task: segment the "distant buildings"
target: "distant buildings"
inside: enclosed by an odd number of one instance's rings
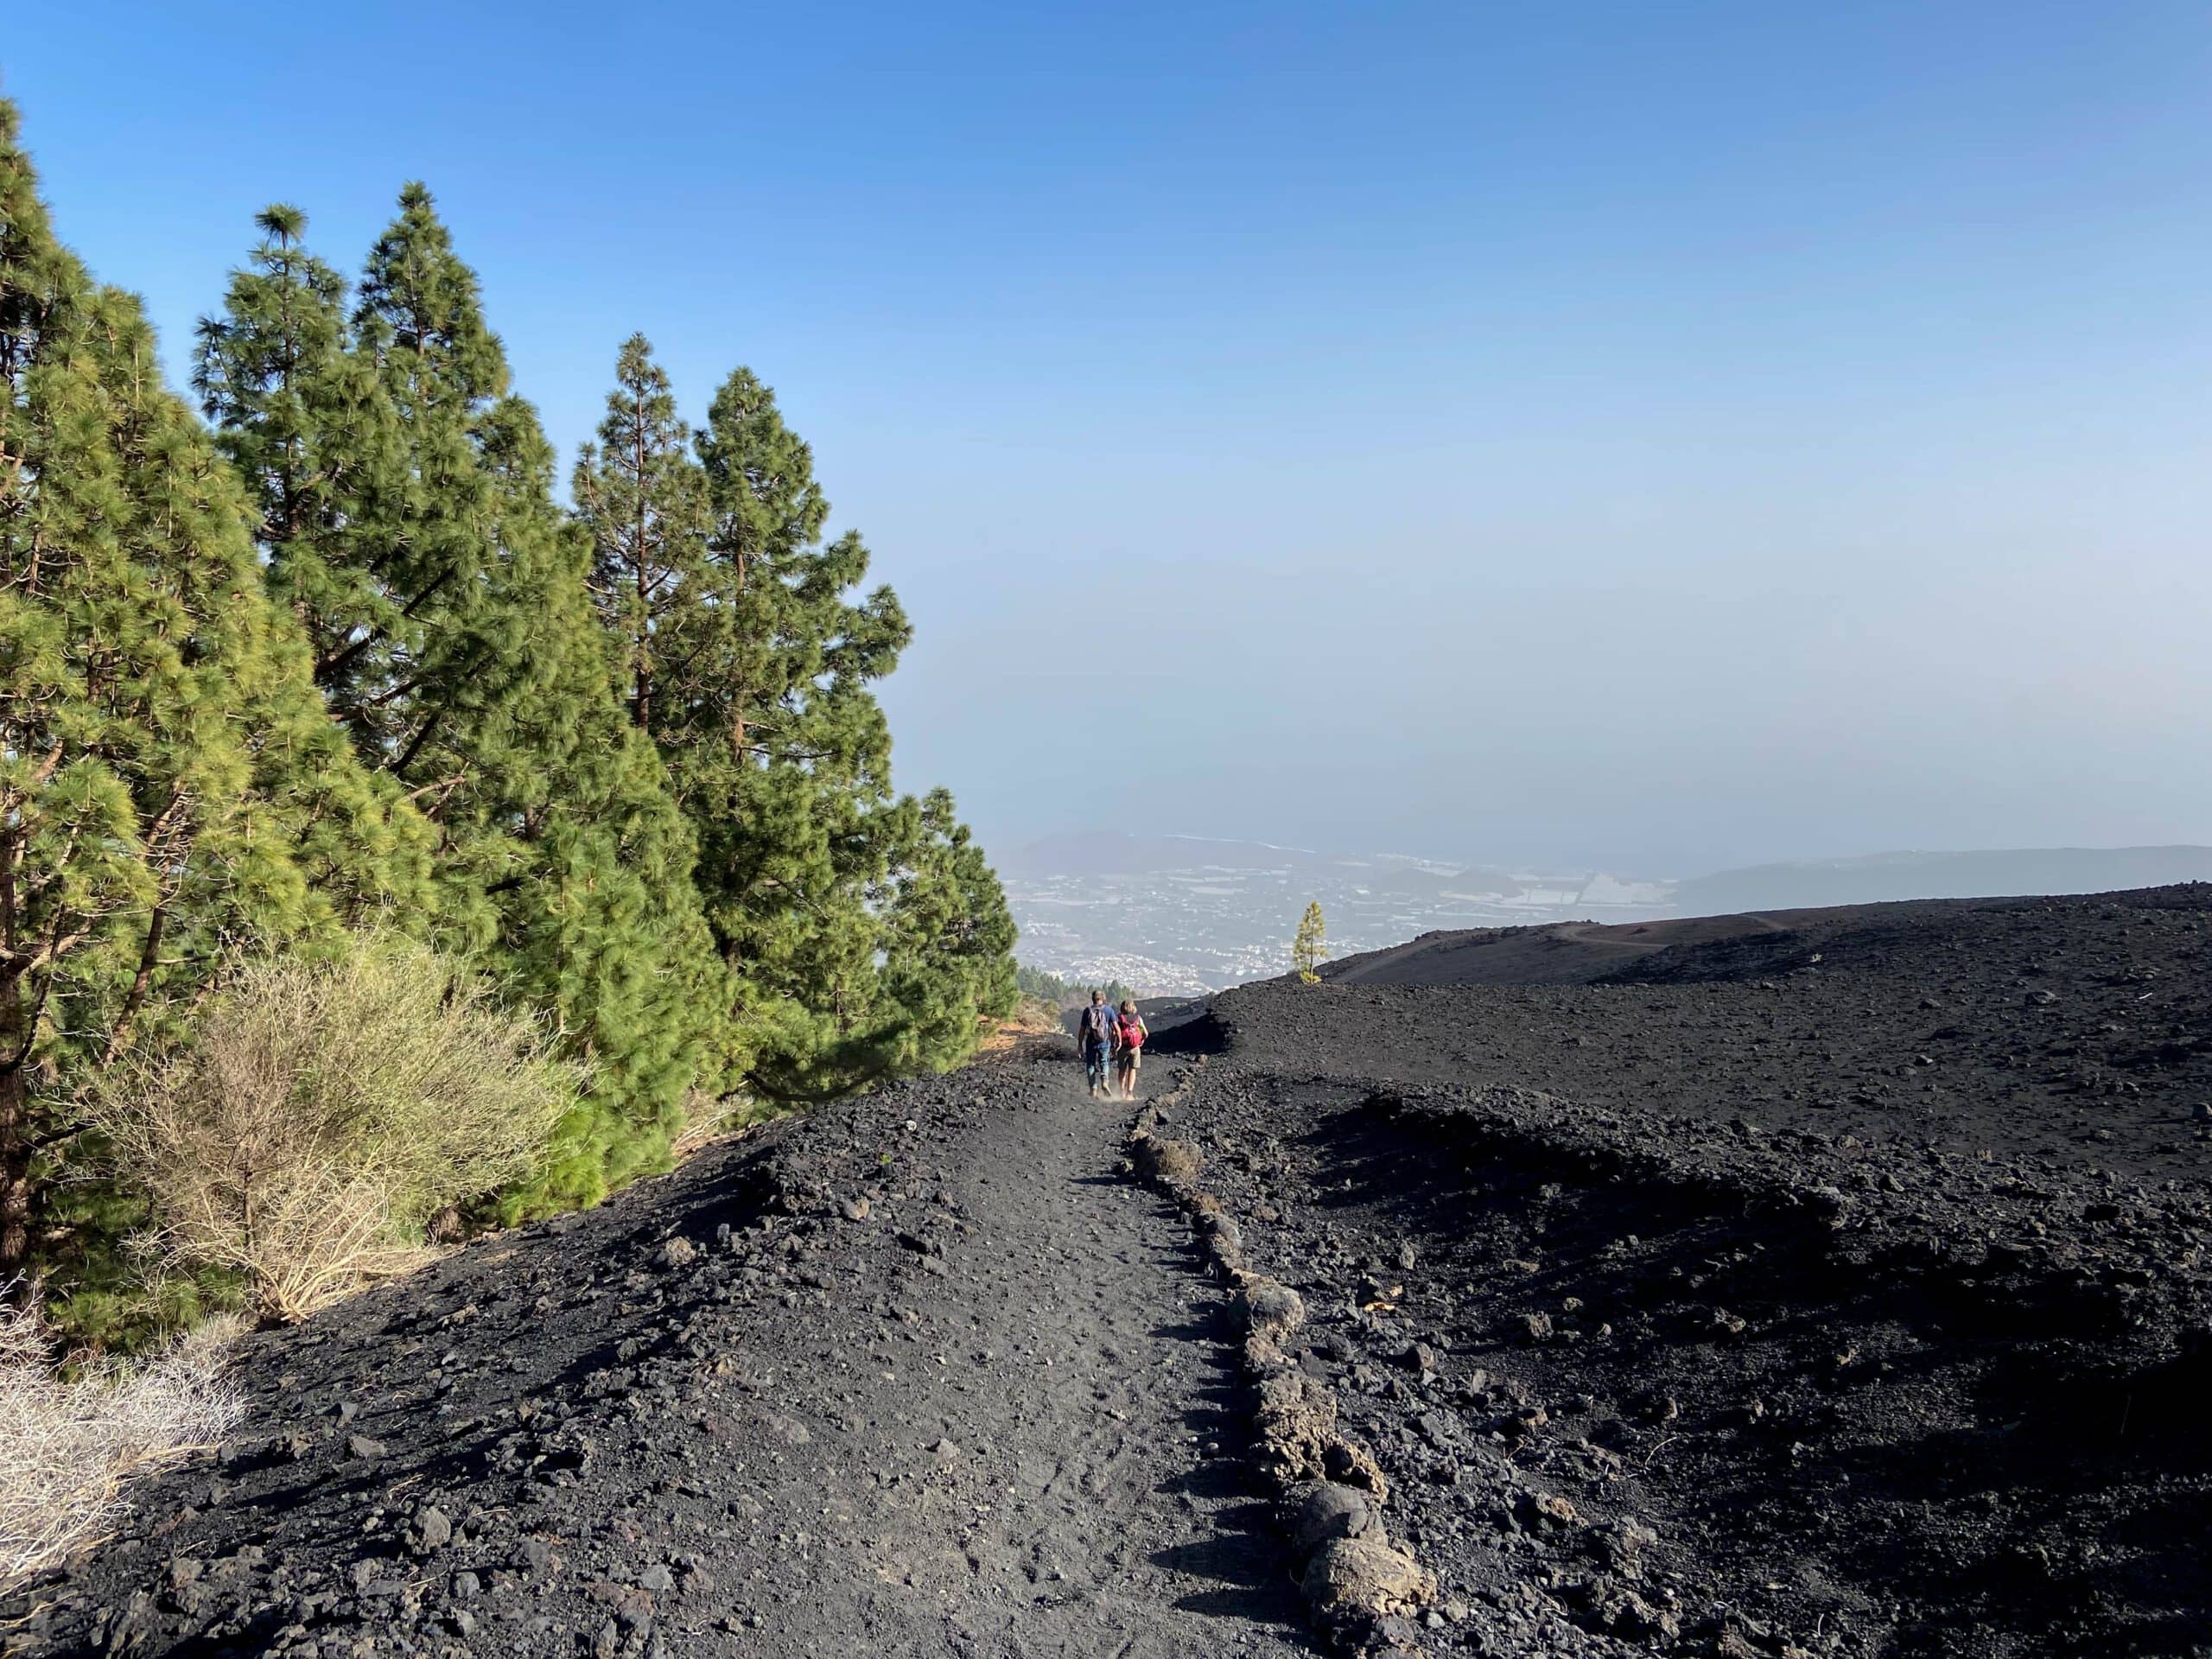
[[[1287,971],[1291,936],[1307,902],[1319,899],[1328,918],[1332,953],[1341,956],[1394,944],[1429,931],[1525,924],[1591,916],[1624,919],[1666,911],[1669,887],[1601,874],[1564,876],[1459,867],[1396,855],[1344,859],[1244,843],[1128,840],[1127,856],[1117,858],[1115,838],[1090,837],[1069,851],[1065,868],[1033,849],[1002,875],[1021,935],[1020,960],[1073,981],[1120,980],[1148,995],[1194,995]]]
[[[1033,967],[1088,982],[1116,977],[1148,995],[1191,995],[1288,971],[1290,940],[1306,904],[1318,899],[1326,914],[1332,953],[1339,957],[1402,943],[1424,932],[1588,918],[1617,921],[1927,898],[2094,892],[2212,879],[2212,848],[2195,846],[1892,853],[1728,870],[1680,882],[1465,866],[1389,854],[1351,859],[1255,843],[1181,837],[1089,835],[1038,843],[1014,855],[1000,870],[1022,936],[1018,953]]]

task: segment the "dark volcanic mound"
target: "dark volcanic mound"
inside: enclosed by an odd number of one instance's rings
[[[1256,1264],[1294,1286],[1314,1313],[1305,1363],[1331,1377],[1401,1487],[1402,1524],[1460,1592],[1602,1641],[1705,1652],[2128,1656],[2212,1652],[2212,1437],[2204,1249],[2212,1234],[2204,1107],[2212,1092],[2212,887],[2081,898],[1921,903],[1627,928],[1558,928],[1438,937],[1341,965],[1320,987],[1274,981],[1217,1000],[1228,1057],[1200,1075],[1176,1131],[1198,1141]]]
[[[1318,1048],[1369,1074],[1445,1083],[1494,1082],[1535,1087],[1643,1116],[1748,1117],[1760,1126],[2055,1160],[2131,1180],[2205,1174],[2196,1108],[2212,1098],[2212,884],[2111,895],[1909,903],[1606,926],[1587,924],[1428,936],[1405,947],[1332,965],[1332,995],[1287,1005],[1264,1002],[1282,982],[1230,994],[1218,1011],[1255,1056],[1273,1050],[1279,1028],[1304,1057]],[[1281,1006],[1300,1012],[1278,1027]]]
[[[1427,933],[1405,944],[1338,959],[1323,970],[1331,982],[1359,984],[1447,986],[1522,986],[1588,983],[1613,976],[1642,958],[1674,948],[1780,931],[1796,918],[1818,917],[1823,912],[1804,912],[1605,924],[1586,921]]]

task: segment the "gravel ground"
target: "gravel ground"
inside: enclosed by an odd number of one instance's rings
[[[242,1361],[252,1414],[220,1456],[143,1488],[134,1525],[71,1573],[10,1600],[11,1653],[214,1654],[1281,1656],[1313,1651],[1245,1471],[1218,1292],[1198,1274],[1187,1228],[1116,1171],[1128,1109],[1087,1101],[1071,1059],[1006,1058],[786,1122],[583,1214],[480,1241],[422,1274],[356,1299],[294,1330],[252,1338]]]
[[[1452,938],[1341,967],[1332,983],[1260,985],[1223,995],[1193,1046],[1217,1051],[1163,1129],[1195,1147],[1252,1268],[1298,1290],[1307,1313],[1294,1354],[1392,1479],[1392,1532],[1438,1574],[1452,1620],[1423,1639],[1438,1651],[2010,1656],[2212,1653],[2212,1437],[2204,1244],[2212,1233],[2206,1140],[2208,889],[1814,913],[1624,958],[1532,932]],[[1548,968],[1538,987],[1482,984],[1469,968],[1497,941]],[[1421,954],[1458,983],[1418,983]]]
[[[1571,927],[1439,937],[1334,967],[1325,983],[1248,986],[1160,1033],[1147,1115],[1088,1101],[1065,1052],[1020,1053],[775,1125],[579,1216],[480,1241],[425,1272],[244,1347],[251,1414],[238,1440],[141,1488],[132,1523],[81,1561],[0,1603],[0,1649],[26,1655],[1284,1655],[1323,1649],[1307,1619],[1388,1578],[1377,1618],[1329,1618],[1339,1645],[1450,1654],[2114,1659],[2212,1653],[2212,1338],[2203,1249],[2211,1235],[2212,888],[2082,899],[1909,905],[1622,929]]]

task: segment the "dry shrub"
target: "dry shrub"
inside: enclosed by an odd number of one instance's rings
[[[717,1097],[693,1090],[685,1101],[685,1126],[671,1144],[671,1154],[677,1162],[684,1161],[709,1145],[742,1127],[741,1113],[741,1103],[734,1097]]]
[[[48,1369],[47,1338],[32,1310],[0,1305],[0,1592],[54,1564],[110,1529],[126,1510],[122,1488],[130,1476],[218,1442],[243,1414],[243,1398],[224,1375],[223,1352],[238,1329],[234,1320],[218,1319],[201,1325],[163,1357],[134,1368],[108,1367],[66,1382]]]
[[[189,1046],[130,1071],[96,1109],[127,1171],[151,1197],[155,1246],[174,1267],[213,1267],[241,1274],[264,1317],[293,1321],[369,1282],[410,1268],[429,1255],[423,1230],[435,1215],[532,1173],[561,1115],[575,1104],[582,1081],[576,1068],[552,1058],[541,1026],[500,1006],[482,978],[421,944],[382,934],[365,938],[334,963],[273,958],[250,963],[209,1005]]]
[[[671,1156],[676,1163],[683,1163],[709,1147],[741,1135],[769,1115],[754,1103],[738,1097],[717,1099],[695,1090],[686,1102],[684,1127],[670,1143]]]
[[[1042,1039],[1064,1040],[1067,1033],[1059,1008],[1039,997],[1024,995],[1011,1012],[1001,1020],[986,1021],[987,1030],[978,1043],[978,1054],[988,1055],[1006,1052],[1023,1045]]]

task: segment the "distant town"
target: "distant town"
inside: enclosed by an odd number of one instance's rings
[[[1017,953],[1022,963],[1077,983],[1122,982],[1145,995],[1193,995],[1287,971],[1292,936],[1308,901],[1323,906],[1332,957],[1397,944],[1427,931],[1592,919],[1611,921],[1924,898],[2093,892],[2212,879],[2212,849],[2194,846],[1897,853],[1755,867],[1677,881],[1594,871],[1519,869],[1395,855],[1340,855],[1251,842],[1085,833],[1045,839],[1001,860],[998,868],[1021,934]]]
[[[1411,856],[1339,857],[1255,843],[1174,837],[1069,836],[1027,849],[1000,871],[1021,934],[1021,961],[1078,983],[1117,980],[1147,995],[1196,995],[1286,971],[1292,935],[1307,902],[1319,900],[1327,920],[1329,953],[1337,957],[1398,943],[1428,931],[1526,924],[1595,915],[1624,919],[1667,912],[1672,892],[1670,884],[1620,880],[1601,873],[1514,872],[1445,864]]]

